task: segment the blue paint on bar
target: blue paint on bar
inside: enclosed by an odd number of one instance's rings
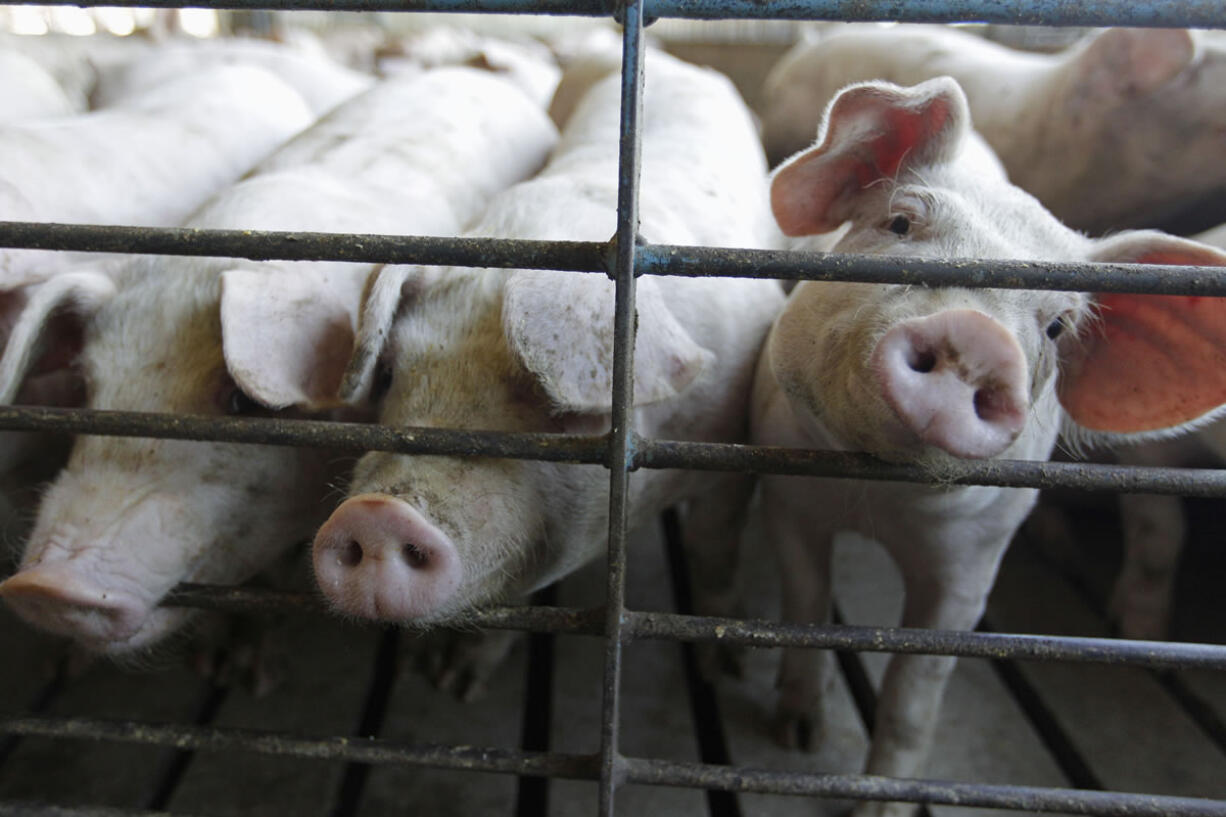
[[[765,19],[930,22],[981,22],[1067,26],[1125,26],[1226,28],[1226,4],[1218,0],[1000,0],[643,0],[647,20],[664,17],[699,19]],[[575,16],[615,17],[613,0],[400,0],[210,0],[209,7],[226,9],[316,10],[333,11],[428,11],[482,13],[527,13]],[[181,8],[185,0],[107,0],[107,6]],[[7,0],[15,4],[81,5],[81,0]]]

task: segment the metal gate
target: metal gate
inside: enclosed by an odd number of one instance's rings
[[[628,642],[651,639],[1054,661],[1095,662],[1151,668],[1226,668],[1226,646],[845,626],[808,626],[634,611],[625,604],[627,488],[630,471],[641,468],[683,468],[923,482],[929,477],[919,468],[881,463],[868,455],[645,439],[636,433],[632,420],[633,308],[637,275],[707,275],[1065,290],[1226,296],[1226,276],[1211,268],[1075,263],[896,261],[871,257],[642,244],[636,235],[639,164],[638,118],[642,85],[644,25],[661,16],[700,19],[758,18],[1023,23],[1034,24],[1226,27],[1226,8],[1217,0],[913,0],[907,3],[812,0],[629,0],[623,4],[583,0],[430,0],[398,3],[375,0],[220,0],[216,8],[504,12],[614,17],[624,28],[618,231],[609,243],[424,238],[0,223],[0,246],[43,249],[570,270],[609,275],[617,282],[612,432],[599,436],[488,433],[271,419],[216,419],[28,407],[0,407],[0,428],[326,447],[339,450],[508,457],[603,465],[610,471],[610,528],[606,603],[590,609],[523,607],[488,609],[475,617],[480,626],[546,633],[587,633],[605,638],[600,752],[588,755],[464,746],[417,746],[389,740],[309,739],[237,729],[30,716],[0,718],[0,733],[140,742],[186,750],[232,750],[371,764],[396,764],[599,781],[598,815],[610,817],[621,785],[638,784],[1105,815],[1226,815],[1226,801],[1113,792],[791,772],[625,756],[619,747],[622,653]],[[1021,461],[967,462],[948,475],[949,483],[1226,497],[1226,472]],[[180,586],[166,604],[236,611],[318,611],[314,598],[245,588]],[[26,813],[30,805],[0,802],[0,814]],[[177,7],[178,3],[110,0],[110,4]],[[56,809],[56,813],[99,813],[88,809]]]

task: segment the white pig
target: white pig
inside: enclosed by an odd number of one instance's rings
[[[977,128],[999,156],[1013,182],[1038,198],[1056,217],[1073,228],[1100,233],[1112,227],[1157,227],[1204,198],[1226,192],[1226,165],[1220,160],[1226,113],[1221,94],[1226,84],[1226,40],[1203,32],[1156,29],[1110,29],[1060,54],[1048,55],[1016,51],[963,32],[943,27],[854,25],[840,28],[820,40],[802,43],[782,58],[767,79],[763,135],[772,164],[811,143],[821,110],[840,88],[852,82],[879,79],[906,85],[944,74],[954,77],[965,89]]]
[[[930,470],[936,485],[764,476],[764,517],[782,558],[784,618],[793,622],[822,622],[830,611],[830,546],[837,531],[853,530],[882,542],[901,568],[906,594],[902,626],[962,630],[972,628],[982,612],[1002,554],[1035,500],[1036,490],[940,485],[941,474],[959,458],[1046,460],[1065,420],[1082,434],[1135,437],[1207,419],[1226,399],[1226,300],[1205,298],[808,282],[797,287],[773,328],[761,358],[753,400],[753,436],[756,443],[804,448],[868,451],[885,460],[916,464]],[[836,251],[907,256],[1226,265],[1226,255],[1209,247],[1146,230],[1094,241],[1067,229],[1030,196],[1008,183],[998,163],[972,132],[964,96],[954,80],[943,76],[908,89],[877,81],[848,87],[828,107],[816,145],[784,162],[772,178],[772,206],[781,228],[803,248],[814,237],[851,222]],[[882,684],[867,772],[906,777],[919,771],[931,740],[940,698],[954,658],[899,655],[891,659]],[[781,739],[791,740],[797,723],[820,719],[820,699],[833,671],[829,652],[789,649],[780,666],[777,726]],[[907,814],[909,805],[865,803],[856,815]]]
[[[315,115],[319,116],[372,85],[373,77],[339,64],[322,54],[308,53],[277,43],[240,38],[222,38],[208,41],[190,40],[160,45],[152,49],[140,51],[132,60],[100,69],[91,99],[95,108],[105,108],[171,80],[219,65],[254,65],[270,71],[299,92]]]
[[[84,109],[86,105],[84,98],[72,99],[52,76],[34,60],[20,53],[0,50],[0,121],[8,121],[71,114]]]
[[[186,612],[156,606],[165,593],[180,581],[233,583],[246,579],[291,545],[310,536],[330,509],[326,499],[340,463],[335,455],[312,449],[81,436],[42,504],[19,571],[0,585],[0,595],[23,619],[98,651],[119,655],[151,644],[178,627]],[[360,293],[371,264],[260,263],[214,258],[135,258],[117,275],[118,293],[83,306],[84,341],[79,363],[88,384],[87,405],[92,408],[225,415],[318,415],[336,405],[335,392],[350,353]],[[557,136],[543,111],[506,82],[470,69],[442,69],[399,81],[384,82],[339,108],[277,152],[242,182],[219,195],[188,221],[189,227],[454,234],[473,218],[490,195],[538,169]],[[59,300],[22,313],[3,361],[20,356],[17,377],[26,370],[54,310],[96,282],[81,280]]]
[[[162,85],[107,111],[0,125],[0,220],[163,226],[179,224],[209,196],[232,182],[314,119],[299,95],[272,74],[255,67],[220,67]],[[81,256],[34,250],[0,249],[0,288],[6,290],[44,278],[79,261]]]
[[[353,616],[424,624],[460,620],[475,606],[510,600],[561,577],[604,552],[607,540],[609,474],[604,468],[529,461],[369,453],[358,462],[347,500],[337,509],[315,538],[314,561],[318,585],[336,608]],[[347,388],[359,392],[373,381],[382,393],[380,419],[384,424],[532,432],[604,433],[610,428],[613,284],[601,275],[523,270],[446,270],[423,292],[420,274],[388,267],[375,279],[364,312]],[[764,160],[749,113],[726,77],[649,51],[642,116],[641,235],[652,242],[745,247],[774,246],[779,239],[767,208]],[[758,347],[783,298],[774,281],[645,278],[638,280],[634,404],[635,428],[644,436],[711,441],[743,441],[746,430],[746,400]],[[615,231],[620,80],[616,75],[596,82],[574,112],[546,169],[495,199],[471,234],[532,239],[607,240]],[[687,538],[717,552],[731,550],[750,481],[742,475],[673,471],[639,471],[631,478],[630,523],[639,525],[682,498],[694,498]]]

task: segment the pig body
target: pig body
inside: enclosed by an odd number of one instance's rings
[[[393,75],[408,70],[420,70],[446,65],[466,65],[495,72],[514,82],[526,93],[544,107],[548,105],[562,73],[548,48],[543,44],[530,38],[508,39],[486,35],[461,27],[435,25],[410,35],[403,36],[380,49],[377,55],[379,73]]]
[[[168,226],[182,222],[206,198],[234,180],[311,122],[313,118],[297,93],[261,68],[223,67],[165,85],[109,110],[34,122],[10,123],[0,127],[0,217],[6,220]],[[0,278],[5,288],[48,276],[81,260],[81,256],[12,249],[0,251]]]
[[[99,651],[120,654],[149,645],[177,628],[187,613],[155,606],[165,593],[180,581],[237,582],[247,578],[290,546],[308,537],[327,513],[326,497],[343,461],[321,450],[82,436],[43,501],[19,571],[0,586],[0,594],[25,620]],[[341,373],[351,351],[358,299],[371,264],[262,263],[220,259],[139,258],[116,273],[117,292],[86,312],[80,364],[89,384],[88,407],[217,415],[330,415]],[[206,228],[428,233],[457,233],[491,194],[538,169],[557,136],[544,113],[509,84],[469,69],[447,69],[382,84],[338,109],[292,141],[244,180],[207,203],[186,223]]]
[[[763,137],[773,164],[811,142],[822,110],[840,88],[852,82],[878,79],[907,85],[945,74],[955,78],[966,92],[976,127],[1004,162],[1011,181],[1037,197],[1059,219],[1073,228],[1099,233],[1115,227],[1157,227],[1226,189],[1226,174],[1216,172],[1223,118],[1217,99],[1226,71],[1226,40],[1207,33],[1176,30],[1112,29],[1056,55],[1020,52],[956,30],[941,27],[852,25],[835,29],[819,40],[804,42],[783,57],[767,79]]]
[[[85,108],[85,99],[72,100],[53,76],[32,59],[16,52],[0,51],[0,121],[18,121],[23,119],[50,116],[69,115]]]
[[[764,347],[753,394],[753,441],[790,447],[868,451],[886,460],[918,464],[932,472],[933,485],[763,477],[764,516],[783,563],[783,614],[789,621],[821,622],[830,614],[830,553],[836,533],[851,529],[882,543],[901,568],[906,594],[902,626],[970,630],[981,615],[1001,557],[1036,496],[1034,489],[941,485],[942,471],[959,458],[1047,459],[1062,427],[1105,439],[1151,435],[1211,417],[1226,400],[1226,382],[1212,370],[1225,359],[1224,304],[1213,298],[1187,298],[806,282],[796,288]],[[772,179],[772,206],[781,226],[802,247],[848,222],[835,251],[926,257],[1224,264],[1226,256],[1206,246],[1152,232],[1127,233],[1094,241],[1064,227],[1034,199],[1010,183],[969,131],[969,115],[957,83],[942,77],[911,88],[871,82],[849,87],[829,107],[817,145],[782,164]],[[955,660],[949,657],[893,656],[882,683],[868,773],[907,777],[918,772],[929,745],[943,687]],[[830,653],[787,649],[780,669],[777,729],[789,742],[799,721],[820,720],[820,699],[834,669]],[[909,813],[910,806],[866,802],[856,815]],[[1187,325],[1206,334],[1188,345]]]
[[[305,52],[276,43],[238,38],[204,41],[189,41],[164,44],[140,53],[129,61],[113,64],[99,71],[92,97],[94,108],[106,108],[172,80],[219,65],[250,65],[268,70],[297,91],[307,103],[315,116],[321,116],[339,104],[370,87],[374,78],[334,62],[323,54]]]
[[[563,575],[603,553],[607,542],[609,476],[605,468],[539,462],[369,453],[358,462],[347,500],[321,529],[315,540],[315,570],[320,587],[338,610],[363,617],[427,624],[460,620],[475,606],[514,599]],[[383,381],[380,421],[397,426],[444,426],[514,431],[600,433],[610,429],[613,287],[609,281],[579,273],[448,269],[445,279],[420,293],[422,272],[386,270],[375,281],[365,309],[358,348],[347,382],[353,391]],[[762,155],[746,108],[724,77],[649,51],[643,113],[641,231],[648,241],[725,246],[771,246],[778,240],[766,206]],[[645,278],[638,280],[634,412],[637,432],[652,437],[731,441],[745,438],[745,399],[760,341],[783,297],[772,281]],[[615,231],[619,84],[616,76],[596,82],[570,118],[550,163],[538,176],[495,198],[472,234],[515,238],[605,240]],[[696,498],[686,536],[720,552],[735,546],[733,529],[751,484],[741,475],[640,470],[630,478],[632,526],[683,498]]]

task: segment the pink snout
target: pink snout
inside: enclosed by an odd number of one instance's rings
[[[128,594],[96,585],[68,563],[44,563],[25,568],[0,584],[0,595],[18,615],[34,626],[94,646],[125,641],[137,633],[151,612],[151,606]]]
[[[365,618],[394,621],[426,617],[438,611],[460,586],[463,572],[458,553],[451,541],[405,501],[383,494],[363,494],[349,499],[337,508],[321,528],[314,541],[313,554],[316,579],[322,591],[340,611]]]
[[[962,458],[988,458],[1000,454],[1015,440],[1024,426],[1029,402],[1025,358],[1015,338],[999,322],[975,310],[950,310],[901,323],[888,331],[877,344],[870,365],[876,375],[884,397],[904,426],[923,442]]]

